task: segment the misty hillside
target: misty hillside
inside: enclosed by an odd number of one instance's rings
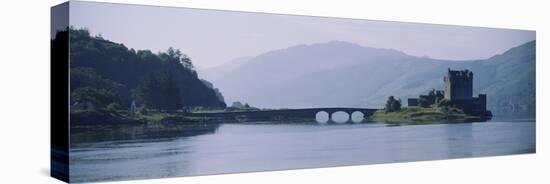
[[[228,73],[244,64],[253,57],[240,57],[232,60],[220,66],[213,67],[209,68],[197,68],[197,72],[200,74],[201,78],[203,78],[209,81],[212,81],[217,80],[222,78]]]
[[[288,107],[337,106],[370,107],[381,108],[388,95],[393,95],[402,99],[406,105],[405,99],[427,93],[431,89],[443,89],[443,76],[449,67],[455,70],[460,69],[468,69],[474,71],[474,93],[488,93],[488,107],[497,114],[510,111],[516,113],[534,115],[535,99],[534,99],[535,42],[533,41],[512,49],[504,53],[485,60],[461,61],[448,61],[410,56],[395,50],[363,47],[356,44],[338,41],[309,45],[301,45],[269,52],[250,59],[245,64],[241,65],[214,82],[220,89],[228,102],[235,101],[243,101],[259,107]]]
[[[310,73],[328,70],[328,69],[357,64],[363,62],[372,62],[376,60],[380,61],[400,59],[410,57],[402,53],[394,50],[380,49],[365,49],[359,45],[336,41],[324,44],[300,45],[263,54],[248,60],[246,64],[239,67],[228,73],[221,79],[214,81],[217,86],[225,90],[221,93],[229,93],[232,97],[228,99],[237,99],[235,97],[249,97],[254,98],[254,94],[245,94],[248,93],[254,93],[253,91],[276,86],[295,79]],[[348,57],[341,57],[343,55]]]

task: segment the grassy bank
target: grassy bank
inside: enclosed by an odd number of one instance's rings
[[[103,110],[99,111],[81,111],[71,112],[71,127],[108,126],[118,126],[141,125],[145,124],[154,125],[168,125],[181,124],[204,123],[214,122],[216,119],[201,117],[188,117],[177,113],[155,112],[149,112],[145,114],[137,114],[131,115],[124,111],[110,111]]]
[[[201,134],[211,133],[219,127],[219,123],[214,120],[209,120],[205,118],[186,117],[174,113],[154,112],[143,114],[130,115],[124,111],[80,111],[76,112],[71,112],[71,144],[90,142],[139,139],[165,138],[200,135]]]
[[[455,123],[470,122],[485,121],[490,118],[482,115],[472,115],[464,113],[462,110],[456,108],[440,107],[425,108],[419,107],[407,107],[395,112],[385,112],[385,110],[380,110],[376,111],[373,115],[373,120],[387,123],[406,124],[426,124],[449,123]]]

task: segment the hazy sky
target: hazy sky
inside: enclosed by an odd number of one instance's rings
[[[313,17],[250,13],[163,7],[98,3],[71,1],[70,25],[88,28],[92,34],[100,34],[106,39],[116,42],[122,43],[128,47],[141,50],[148,49],[156,52],[165,50],[170,46],[178,48],[191,57],[195,66],[203,68],[220,65],[233,59],[244,56],[255,56],[271,50],[284,48],[300,44],[310,44],[338,40],[351,42],[370,47],[397,49],[411,55],[420,56],[427,56],[432,58],[457,60],[468,59],[484,59],[503,52],[510,48],[535,39],[535,31],[530,31],[422,24]]]

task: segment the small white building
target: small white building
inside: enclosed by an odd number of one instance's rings
[[[137,110],[135,100],[132,100],[131,104],[129,108],[129,114],[132,115],[136,114],[137,112]]]

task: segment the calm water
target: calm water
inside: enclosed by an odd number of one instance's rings
[[[214,174],[225,173],[305,168],[366,164],[470,157],[530,153],[535,153],[535,121],[518,121],[512,122],[494,121],[483,123],[449,124],[405,126],[391,126],[375,123],[360,124],[330,125],[256,124],[221,124],[214,133],[193,136],[164,139],[154,139],[127,141],[116,141],[73,145],[71,149],[70,168],[71,180],[77,182],[85,181],[114,180]]]

